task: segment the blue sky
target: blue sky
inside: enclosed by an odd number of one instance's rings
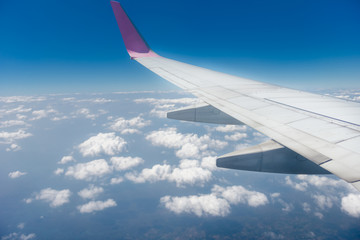
[[[360,5],[358,1],[225,1],[150,1],[133,1],[123,0],[122,4],[153,50],[163,56],[249,78],[302,89],[327,88],[346,88],[359,87],[360,69],[360,14]],[[1,95],[77,92],[102,92],[157,89],[166,90],[175,88],[128,58],[109,1],[101,0],[89,2],[77,1],[0,1],[0,70]]]

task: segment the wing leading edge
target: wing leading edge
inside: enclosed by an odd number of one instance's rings
[[[277,161],[267,161],[267,169],[272,172],[278,172],[299,173],[297,161],[310,160],[313,164],[304,164],[305,173],[324,173],[328,171],[347,181],[360,190],[360,103],[294,90],[213,71],[162,57],[153,52],[143,39],[118,2],[110,1],[126,47],[130,57],[163,78],[198,97],[213,108],[219,110],[222,121],[238,121],[238,123],[228,122],[232,124],[245,124],[266,135],[272,139],[272,143],[249,150],[260,149],[251,157],[260,156],[265,156],[264,146],[271,146],[275,148],[266,154],[271,158],[279,153],[292,155],[295,160],[291,163],[286,163],[294,170],[290,171],[283,162],[276,168]],[[254,167],[254,162],[250,161],[250,165],[240,166],[239,159],[244,159],[244,151],[240,154],[229,154],[219,158],[217,163],[220,167],[226,159],[231,168],[260,171],[263,163]],[[183,110],[171,115],[179,118],[194,121],[198,118],[190,115],[201,111],[199,109]],[[217,121],[211,112],[212,123]],[[206,115],[201,122],[206,122]],[[187,113],[187,117],[180,115]],[[283,169],[277,171],[272,169]],[[208,109],[205,114],[209,114]]]

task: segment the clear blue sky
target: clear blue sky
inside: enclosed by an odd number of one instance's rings
[[[169,0],[146,1],[124,0],[120,2],[154,51],[163,56],[256,80],[269,82],[302,89],[344,87],[360,87],[360,2],[356,0],[333,1],[329,0],[317,1],[308,0],[294,1],[283,0],[265,1],[211,1]],[[102,92],[135,90],[176,89],[139,65],[134,61],[130,61],[123,44],[110,4],[109,0],[85,1],[73,1],[67,0],[57,1],[41,0],[31,1],[20,0],[16,1],[0,1],[0,95],[6,95],[75,92]]]

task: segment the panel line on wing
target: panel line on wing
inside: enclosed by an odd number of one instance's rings
[[[286,106],[290,108],[292,108],[306,112],[319,116],[327,118],[338,121],[343,123],[350,124],[355,126],[360,127],[360,125],[355,123],[350,122],[336,118],[332,117],[317,113],[301,108],[300,108],[290,105],[273,100],[268,98],[263,98],[266,100],[277,104]]]

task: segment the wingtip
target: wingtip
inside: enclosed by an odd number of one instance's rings
[[[111,0],[110,2],[117,22],[128,53],[129,53],[131,59],[145,57],[158,57],[158,55],[152,51],[141,35],[136,28],[118,1]]]

